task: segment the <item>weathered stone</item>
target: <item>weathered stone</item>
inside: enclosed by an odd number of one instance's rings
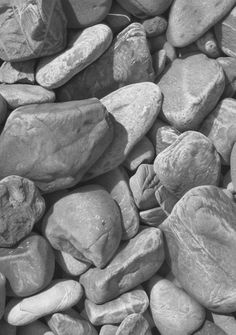
[[[24,239],[14,248],[0,248],[0,267],[1,271],[6,277],[13,292],[20,297],[28,296],[36,293],[45,288],[50,282],[54,273],[54,264],[55,264],[53,251],[46,239],[39,235],[30,235]]]
[[[20,327],[18,327],[17,335],[54,335],[54,334],[43,322],[39,321],[35,321],[27,325]]]
[[[224,334],[231,335],[235,335],[236,331],[236,319],[234,314],[226,314],[228,315],[212,313],[213,320],[216,325],[222,329],[223,333]],[[221,335],[221,333],[219,334]]]
[[[7,120],[5,127],[0,137],[0,179],[12,175],[26,176],[35,182],[38,187],[45,192],[52,192],[59,189],[64,189],[77,184],[89,167],[93,165],[112,140],[113,134],[113,127],[105,107],[96,99],[89,99],[89,100],[26,106],[19,108],[11,113]]]
[[[165,18],[161,16],[157,16],[150,18],[143,21],[142,24],[145,30],[147,37],[160,36],[158,35],[164,34],[167,28],[167,24],[168,24]]]
[[[167,54],[165,50],[163,49],[157,51],[152,54],[152,58],[153,66],[155,74],[155,79],[157,79],[160,74],[164,71],[167,60]]]
[[[60,266],[66,273],[72,276],[78,276],[85,272],[90,266],[90,264],[85,262],[83,262],[75,258],[69,254],[65,252],[58,250],[54,250],[55,257],[56,261]]]
[[[34,60],[27,60],[29,61],[19,62],[5,62],[1,65],[0,72],[0,82],[8,84],[20,83],[25,84],[33,84],[35,83],[35,79],[34,68],[36,61]]]
[[[152,335],[152,334],[151,330],[147,321],[142,315],[143,314],[131,314],[124,319],[120,325],[116,333],[116,335],[137,335],[135,334],[144,335]]]
[[[118,331],[118,326],[112,325],[104,325],[103,327],[102,325],[99,335],[116,335],[117,329]]]
[[[143,18],[152,17],[164,13],[172,3],[172,0],[157,0],[159,1],[154,0],[150,0],[139,2],[141,1],[133,0],[117,0],[117,2],[134,16],[139,18]]]
[[[4,320],[2,320],[4,319],[0,320],[0,335],[16,335],[16,331],[17,329],[16,327],[9,324]],[[51,333],[50,335],[52,335]]]
[[[203,325],[200,329],[193,333],[193,335],[227,335],[223,330],[214,323],[208,320],[206,320]]]
[[[159,186],[155,192],[155,196],[157,201],[160,206],[160,207],[167,217],[170,213],[171,214],[173,208],[178,201],[180,199],[174,195],[174,194],[170,192],[162,185],[160,187]]]
[[[220,51],[215,37],[212,31],[210,30],[203,35],[204,36],[199,37],[197,41],[196,42],[197,46],[201,52],[202,52],[208,56],[208,57],[215,58],[220,57]]]
[[[160,230],[156,228],[147,228],[142,231],[132,239],[121,245],[116,254],[105,269],[90,269],[85,273],[81,275],[80,280],[85,289],[86,297],[90,300],[97,304],[101,304],[114,299],[121,294],[126,292],[147,280],[159,269],[164,260],[164,249],[162,235]]]
[[[60,87],[81,71],[87,67],[103,54],[110,44],[111,44],[113,35],[111,30],[106,24],[99,24],[84,29],[77,32],[71,32],[68,36],[68,41],[67,48],[58,54],[40,59],[36,71],[36,80],[38,84],[48,89],[54,89]]]
[[[203,120],[213,109],[216,105],[220,97],[224,90],[225,84],[223,69],[216,60],[208,58],[205,54],[194,54],[182,59],[175,59],[172,63],[166,70],[159,81],[158,84],[164,96],[162,110],[160,116],[170,124],[180,131],[193,130],[198,128]]]
[[[155,227],[157,227],[165,220],[167,216],[166,214],[161,207],[156,207],[148,210],[142,211],[139,212],[140,219],[143,224]]]
[[[113,33],[118,33],[122,30],[126,28],[128,25],[132,23],[132,18],[131,14],[122,7],[115,1],[113,1],[112,6],[109,13],[107,15],[105,19],[105,23],[111,28]]]
[[[234,57],[221,57],[217,59],[217,60],[222,67],[224,72],[225,78],[225,88],[221,98],[229,98],[234,96],[236,92],[236,58]]]
[[[43,216],[45,209],[45,202],[37,188],[35,186],[33,182],[25,178],[17,176],[10,176],[0,180],[0,247],[10,247],[14,245],[31,232],[35,223]]]
[[[0,320],[4,314],[5,310],[6,294],[6,279],[4,275],[0,272]],[[0,332],[1,334],[1,330]]]

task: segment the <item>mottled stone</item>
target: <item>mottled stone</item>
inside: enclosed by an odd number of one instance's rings
[[[54,250],[55,257],[56,261],[60,266],[63,270],[63,271],[72,276],[78,276],[85,272],[90,266],[90,264],[79,260],[75,258],[71,255],[65,252],[58,250]]]
[[[236,286],[235,282],[236,268],[235,264],[236,250],[236,229],[235,224],[236,204],[228,198],[220,188],[213,186],[199,186],[188,191],[178,202],[175,206],[171,214],[160,226],[166,238],[167,258],[170,262],[171,268],[174,275],[179,281],[184,290],[197,300],[200,304],[212,311],[223,313],[229,313],[235,311],[236,307]]]
[[[100,335],[116,335],[117,329],[118,331],[118,326],[112,325],[106,325],[102,326],[100,331],[99,334]]]
[[[236,331],[236,320],[235,315],[230,313],[231,314],[224,315],[226,314],[220,314],[212,313],[212,315],[214,323],[224,331],[224,335],[225,333],[228,335],[235,335]]]
[[[77,184],[89,167],[93,165],[112,140],[113,134],[113,127],[105,107],[96,99],[90,99],[88,100],[25,106],[17,109],[11,113],[7,120],[5,127],[0,137],[0,179],[12,175],[26,176],[33,181],[39,188],[45,192],[52,192],[56,190],[67,188]]]
[[[228,335],[223,330],[214,323],[210,321],[206,320],[203,325],[200,329],[193,333],[193,335]]]
[[[84,99],[94,97],[101,98],[121,87],[129,84],[148,81],[154,81],[154,70],[153,70],[151,57],[144,29],[140,23],[132,23],[118,34],[114,39],[108,50],[95,62],[88,67],[83,71],[75,76],[63,86],[57,90],[57,99],[60,101],[67,101]]]
[[[147,37],[160,36],[158,35],[164,34],[167,28],[167,21],[164,17],[160,16],[156,16],[151,18],[150,18],[143,21],[142,24],[145,30]]]
[[[0,272],[0,320],[3,316],[5,311],[6,293],[6,279],[4,275]],[[1,324],[0,326],[1,328]],[[1,330],[0,332],[1,334]],[[1,270],[2,272],[2,269]]]
[[[143,224],[155,227],[157,227],[165,220],[167,216],[166,214],[161,207],[156,207],[148,210],[142,211],[139,212],[140,219]]]
[[[164,260],[164,249],[162,235],[160,230],[156,228],[147,228],[142,231],[132,239],[121,244],[116,254],[105,269],[90,269],[80,277],[80,283],[84,286],[86,297],[90,300],[97,304],[101,304],[111,300],[135,287],[150,278],[160,267]]]
[[[81,299],[83,294],[83,290],[81,286],[77,281],[71,280],[53,280],[47,289],[37,294],[27,298],[21,299],[14,299],[10,300],[6,307],[5,316],[5,320],[9,323],[16,326],[22,326],[31,323],[44,316],[50,314],[65,310],[75,305]]]
[[[223,69],[216,60],[208,58],[205,54],[194,54],[182,59],[175,59],[172,63],[165,71],[158,83],[159,86],[164,96],[161,115],[160,116],[170,124],[180,131],[193,130],[198,128],[203,120],[213,109],[216,105],[220,97],[224,90],[225,84]]]
[[[157,79],[160,74],[164,71],[167,61],[167,54],[165,50],[163,49],[157,51],[152,54],[152,58],[153,66],[155,74],[155,79]]]
[[[217,59],[217,60],[222,67],[224,72],[225,78],[225,87],[224,91],[222,95],[222,98],[229,98],[234,96],[236,92],[236,58],[234,57],[221,57]]]
[[[153,0],[148,0],[140,2],[141,1],[135,0],[117,0],[117,2],[134,16],[138,18],[146,18],[155,16],[164,13],[172,3],[172,0],[157,0],[159,1]]]
[[[151,330],[147,321],[142,315],[143,314],[131,314],[124,319],[120,325],[116,333],[116,335],[138,335],[136,334],[143,335],[152,335],[152,334]]]
[[[36,61],[33,59],[34,60],[30,60],[22,62],[5,62],[1,65],[0,70],[0,82],[10,84],[18,83],[27,84],[34,84],[35,82],[35,78],[34,69]]]
[[[28,296],[36,293],[45,288],[50,282],[54,273],[54,264],[55,264],[53,251],[50,245],[46,239],[39,235],[30,235],[24,239],[14,248],[0,248],[0,267],[1,271],[6,277],[12,290],[17,296],[22,297]]]
[[[132,18],[131,14],[122,7],[115,1],[113,1],[112,6],[109,13],[107,15],[105,19],[105,23],[109,26],[114,34],[119,32],[124,29],[130,24],[132,23]]]
[[[220,57],[220,51],[215,37],[212,31],[210,30],[203,35],[204,36],[199,37],[197,41],[196,42],[197,46],[201,52],[202,52],[208,56],[208,57],[215,58]]]
[[[69,34],[67,48],[60,53],[52,56],[41,58],[36,69],[36,80],[38,84],[48,89],[54,89],[60,87],[81,71],[87,67],[102,55],[112,42],[113,35],[111,30],[106,24],[98,24]]]
[[[51,331],[50,331],[49,327],[44,324],[43,322],[39,321],[35,321],[27,325],[20,327],[18,327],[17,335],[53,335],[55,334]]]
[[[170,192],[162,185],[156,190],[155,195],[156,199],[162,210],[166,215],[167,217],[170,213],[171,214],[173,208],[178,201],[180,199],[174,195],[174,194]]]
[[[0,320],[0,335],[16,335],[16,331],[17,329],[16,327],[9,324],[4,320],[2,320],[4,319]],[[50,335],[52,335],[51,333]]]
[[[222,18],[226,15],[235,4],[235,0],[220,0],[222,1],[214,0],[209,1],[201,0],[197,1],[193,0],[176,0],[171,7],[168,24],[167,35],[169,42],[173,45],[177,47],[183,47],[195,41],[213,26]]]

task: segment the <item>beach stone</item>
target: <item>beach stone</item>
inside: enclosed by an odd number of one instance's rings
[[[122,30],[126,28],[128,25],[132,23],[132,18],[131,14],[122,7],[115,1],[113,1],[112,4],[112,6],[109,13],[107,15],[105,19],[105,23],[109,26],[114,34],[118,33]]]
[[[236,269],[234,260],[236,252],[235,244],[236,236],[235,219],[236,209],[236,205],[219,187],[208,185],[196,187],[187,192],[178,202],[175,206],[170,216],[159,226],[165,235],[166,243],[166,256],[171,266],[171,270],[180,283],[184,290],[199,302],[203,306],[214,312],[229,313],[235,311],[236,301],[236,296],[235,275]]]
[[[67,48],[58,54],[42,58],[40,60],[37,66],[36,73],[36,80],[38,84],[48,89],[54,89],[60,87],[81,71],[87,67],[102,55],[112,42],[113,35],[111,30],[106,24],[98,24],[93,26],[68,34],[68,41]]]
[[[109,301],[128,291],[152,277],[162,264],[164,260],[164,249],[161,231],[157,228],[146,228],[139,233],[132,239],[121,244],[117,252],[105,269],[90,269],[85,273],[80,276],[80,281],[85,290],[86,297],[93,302],[97,304],[101,304]]]
[[[225,75],[225,89],[222,95],[222,98],[229,98],[234,96],[236,92],[236,58],[234,57],[220,57],[216,59],[222,67]]]
[[[224,331],[224,334],[230,335],[234,335],[236,331],[236,320],[235,315],[231,314],[231,313],[226,315],[222,314],[211,313],[214,323]]]
[[[64,11],[68,21],[68,28],[76,29],[94,25],[102,21],[107,15],[111,7],[112,0],[85,0],[87,1],[81,0],[61,0]]]
[[[145,30],[146,34],[148,38],[151,37],[158,36],[165,33],[168,24],[165,18],[161,16],[156,16],[151,18],[150,18],[143,21],[142,24]]]
[[[172,3],[172,0],[157,0],[159,1],[151,0],[146,0],[141,2],[136,0],[117,0],[118,3],[134,16],[138,18],[146,18],[155,16],[164,13]]]
[[[100,99],[110,93],[124,86],[134,83],[150,81],[154,81],[154,71],[152,65],[152,61],[144,29],[140,23],[132,23],[118,34],[114,39],[111,45],[105,53],[95,62],[74,77],[64,85],[57,90],[57,97],[58,101],[67,101],[84,99],[92,97],[96,97]]]
[[[0,265],[1,271],[7,279],[14,294],[20,297],[28,296],[36,293],[45,288],[50,282],[53,276],[55,263],[53,250],[46,239],[39,235],[31,235],[23,239],[15,248],[0,248]]]
[[[46,237],[54,248],[68,253],[82,261],[91,263],[100,268],[104,267],[112,257],[116,251],[119,245],[122,233],[121,224],[121,218],[119,208],[108,192],[102,187],[98,185],[87,185],[78,188],[56,202],[47,213],[43,220],[43,231]]]
[[[12,247],[23,238],[27,236],[32,230],[35,223],[38,222],[43,215],[45,210],[45,202],[38,189],[36,188],[34,183],[28,179],[18,176],[8,176],[0,181],[0,209],[1,213],[0,218],[0,247]]]
[[[219,183],[221,167],[221,159],[212,142],[204,135],[195,131],[186,131],[178,137],[176,141],[158,155],[157,156],[154,162],[154,170],[163,186],[177,197],[180,198],[189,190],[194,187],[202,185],[218,185]]]
[[[171,281],[155,275],[150,281],[151,290],[150,295],[150,307],[155,324],[161,334],[170,335],[177,334],[175,335],[191,334],[201,326],[205,319],[205,309],[196,301],[183,290],[174,285]]]
[[[53,280],[47,289],[33,296],[22,299],[14,299],[10,300],[6,307],[5,314],[5,320],[9,323],[16,326],[21,326],[26,325],[37,320],[46,315],[51,314],[68,309],[78,303],[78,301],[82,298],[83,290],[79,282],[72,280]]]
[[[99,176],[93,180],[95,183],[100,185],[106,189],[110,193],[111,197],[115,200],[119,207],[121,216],[122,236],[122,240],[127,240],[135,236],[139,229],[139,214],[132,195],[129,184],[129,178],[127,173],[123,167],[120,166],[106,173]]]
[[[213,143],[217,151],[220,155],[222,159],[223,164],[230,165],[230,157],[233,146],[236,139],[235,132],[236,112],[236,100],[231,98],[227,98],[220,101],[216,108],[212,111],[204,121],[199,131],[209,138]]]
[[[53,335],[55,334],[51,331],[50,330],[48,326],[47,326],[42,322],[37,320],[27,325],[20,327],[18,327],[17,335]]]
[[[167,217],[166,213],[165,213],[161,207],[156,207],[147,210],[141,211],[139,213],[140,219],[142,223],[149,226],[158,227]]]
[[[114,125],[114,133],[113,140],[103,154],[90,169],[89,169],[84,178],[88,180],[111,170],[120,165],[127,157],[134,147],[149,130],[161,109],[162,99],[161,91],[157,85],[147,82],[143,82],[129,85],[121,88],[101,99],[101,103],[105,106],[109,113],[111,113],[115,120]]]
[[[226,334],[224,330],[219,327],[214,323],[208,320],[206,320],[203,325],[200,329],[193,333],[193,335],[227,335],[227,332]]]
[[[140,210],[147,210],[155,207],[158,205],[156,200],[155,193],[156,189],[160,186],[160,182],[155,172],[152,164],[141,164],[138,168],[135,174],[130,178],[129,182],[130,186],[135,202],[137,206]]]
[[[138,313],[143,314],[149,306],[149,300],[147,295],[145,291],[141,288],[136,289],[131,291],[123,294],[117,298],[113,300],[100,305],[98,305],[87,299],[85,301],[85,306],[86,312],[91,323],[96,326],[107,324],[118,324],[122,322],[127,316],[134,313]]]
[[[0,321],[0,335],[16,335],[16,331],[17,329],[16,327],[9,324],[3,319],[1,320]],[[52,335],[51,333],[50,335]]]
[[[89,100],[25,106],[17,109],[11,113],[7,120],[5,127],[0,137],[0,177],[1,179],[9,175],[14,175],[25,176],[35,182],[36,186],[45,192],[51,192],[73,186],[78,183],[86,171],[96,161],[112,140],[113,134],[113,127],[105,107],[96,99],[89,99]]]
[[[5,311],[6,293],[6,279],[4,275],[0,272],[0,320],[3,316]],[[0,326],[1,328],[1,323]],[[1,334],[1,330],[0,332]]]
[[[182,59],[177,59],[172,62],[171,66],[167,67],[158,84],[164,96],[161,115],[160,116],[171,125],[180,131],[197,130],[204,118],[213,110],[224,90],[225,84],[223,69],[216,60],[208,58],[205,54],[194,54]]]
[[[166,65],[167,59],[167,54],[165,50],[163,49],[157,51],[152,54],[152,58],[153,66],[155,74],[155,79],[157,79],[160,74],[164,71]]]
[[[222,1],[214,0],[207,2],[204,0],[197,1],[193,0],[176,0],[171,7],[169,17],[167,33],[167,37],[169,42],[174,46],[179,47],[183,47],[195,41],[212,27],[222,18],[230,11],[235,4],[235,0],[220,0]]]
[[[151,330],[147,321],[142,315],[143,314],[136,314],[136,313],[128,316],[123,320],[118,329],[116,333],[116,335],[137,335],[135,334],[144,335],[152,335],[152,334]]]
[[[167,216],[171,214],[173,208],[178,201],[180,199],[174,195],[174,194],[170,192],[162,185],[160,185],[155,192],[155,196],[158,203],[161,209],[165,214]],[[157,222],[159,223],[160,221],[158,220]],[[160,216],[163,217],[163,216],[164,215]]]
[[[30,60],[21,62],[3,62],[3,63],[0,68],[0,82],[8,84],[22,83],[23,84],[34,84],[35,82],[35,76],[34,69],[36,61],[34,59]]]
[[[99,331],[99,335],[116,335],[117,329],[118,331],[118,326],[112,325],[103,325],[101,328],[100,333]]]
[[[198,38],[198,39],[196,42],[198,49],[209,57],[213,58],[217,58],[220,57],[221,53],[218,46],[214,33],[210,30],[205,33],[205,34]]]
[[[85,272],[90,266],[90,264],[85,262],[83,262],[75,258],[68,253],[58,250],[54,250],[55,257],[56,261],[60,266],[63,270],[63,271],[72,276],[78,276]]]
[[[42,87],[38,85],[22,84],[0,84],[0,95],[6,100],[7,104],[10,109],[15,109],[22,106],[33,104],[43,104],[53,102],[55,101],[55,93]]]

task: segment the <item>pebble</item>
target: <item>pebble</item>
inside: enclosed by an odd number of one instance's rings
[[[18,330],[17,335],[54,335],[54,333],[42,322],[38,320],[27,325],[19,327]]]
[[[208,30],[203,36],[199,37],[197,41],[196,42],[197,46],[201,52],[202,52],[208,56],[208,57],[215,58],[220,57],[221,54],[215,37],[214,34],[211,30]]]
[[[176,203],[178,202],[179,198],[172,193],[167,190],[163,185],[159,185],[161,186],[156,190],[155,195],[156,199],[162,210],[166,215],[166,216],[170,215]],[[163,216],[162,214],[161,219]]]
[[[216,59],[222,67],[224,72],[225,78],[225,89],[221,97],[222,99],[225,98],[230,98],[234,96],[236,92],[236,59],[233,57],[220,57]]]
[[[8,84],[22,83],[23,84],[34,84],[35,82],[35,76],[34,69],[36,62],[37,61],[33,59],[31,60],[19,62],[3,62],[3,63],[0,68],[0,82]]]
[[[0,125],[4,124],[8,116],[8,106],[6,101],[2,95],[0,93]]]
[[[151,330],[147,321],[142,315],[143,314],[136,314],[136,313],[128,316],[123,320],[118,329],[116,333],[116,335],[137,335],[135,334],[144,335],[152,335],[152,334]]]
[[[113,1],[112,4],[112,6],[109,13],[107,15],[105,19],[105,23],[109,26],[114,34],[118,33],[124,29],[130,24],[132,23],[132,15],[122,7],[115,1]]]
[[[146,34],[148,38],[151,37],[158,36],[165,33],[168,23],[164,17],[160,16],[156,16],[151,18],[150,18],[143,21],[142,24],[145,30]]]
[[[210,321],[206,320],[203,325],[200,329],[193,333],[193,335],[227,335],[224,330],[219,327],[214,323]]]
[[[158,206],[147,210],[140,211],[139,214],[141,222],[146,225],[150,226],[157,227],[165,220],[167,216],[161,207]]]
[[[152,54],[152,58],[153,66],[155,73],[155,79],[157,79],[161,74],[164,70],[167,62],[167,53],[165,49],[162,49],[157,51]]]
[[[228,315],[221,314],[211,313],[214,323],[219,327],[228,335],[234,335],[236,331],[236,322],[235,315],[233,314],[226,314]]]
[[[236,161],[236,144],[234,143],[231,153],[230,159],[231,173],[231,178],[233,185],[235,191],[236,188],[236,163],[235,165]]]
[[[173,0],[157,0],[159,1],[152,0],[148,0],[140,2],[141,1],[135,0],[117,0],[118,3],[134,16],[138,18],[146,18],[154,16],[159,15],[165,12],[171,4]]]

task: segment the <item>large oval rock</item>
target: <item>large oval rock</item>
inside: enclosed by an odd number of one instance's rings
[[[143,314],[136,314],[136,313],[128,316],[124,319],[117,330],[116,335],[137,335],[135,334],[144,335],[152,335],[152,333],[147,320],[141,315]]]
[[[7,121],[4,129],[0,137],[0,179],[12,175],[26,176],[35,182],[38,187],[45,192],[50,192],[72,186],[79,182],[86,171],[96,161],[112,140],[113,134],[113,128],[105,108],[97,99],[89,99],[89,100],[37,105],[33,105],[22,107],[12,112]]]
[[[236,271],[236,227],[235,223],[236,209],[236,205],[221,189],[214,186],[199,186],[188,191],[178,202],[175,206],[171,214],[159,227],[164,233],[166,239],[168,252],[167,257],[171,262],[171,268],[174,275],[177,278],[184,290],[197,300],[200,304],[213,311],[224,313],[229,313],[236,310],[236,285],[235,281]]]
[[[140,18],[146,18],[151,16],[152,17],[156,15],[159,15],[165,12],[171,4],[173,0],[149,0],[141,1],[141,2],[137,0],[117,0],[118,3],[134,16]]]

